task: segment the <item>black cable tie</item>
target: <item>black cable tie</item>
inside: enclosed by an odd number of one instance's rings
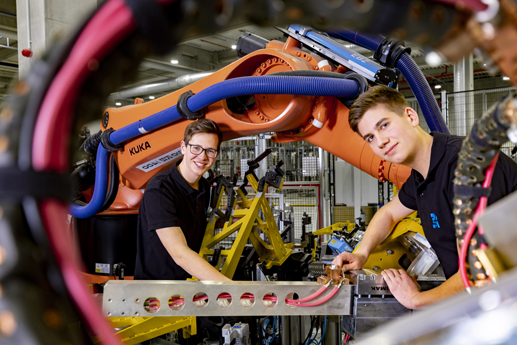
[[[134,18],[138,25],[140,33],[151,45],[154,52],[161,55],[170,52],[176,45],[176,39],[170,24],[175,22],[167,19],[167,12],[154,0],[125,0],[126,4],[130,8]],[[177,12],[181,12],[178,8]]]
[[[472,126],[471,130],[470,137],[478,146],[485,148],[495,147],[484,139],[479,137],[477,129],[477,124],[473,126]]]
[[[111,142],[110,137],[111,133],[114,132],[114,128],[109,128],[104,131],[101,136],[101,143],[104,148],[109,152],[116,152],[122,149],[125,145],[121,144],[116,145]]]
[[[337,97],[338,100],[350,109],[350,108],[357,98],[358,97],[369,89],[368,82],[365,77],[356,72],[350,71],[349,71],[344,74],[344,79],[356,81],[358,85],[358,91],[356,95],[351,98]]]
[[[198,110],[197,112],[193,112],[188,108],[187,103],[188,99],[194,95],[196,95],[190,90],[181,95],[178,100],[177,106],[177,110],[180,115],[184,118],[188,119],[189,120],[195,120],[201,118],[205,116],[205,110],[203,109]]]
[[[8,167],[4,168],[0,168],[0,199],[20,200],[27,196],[31,196],[38,199],[56,199],[71,202],[73,195],[72,180],[69,174],[61,174],[53,172],[43,171],[39,172],[31,170],[23,171],[16,167]]]
[[[489,197],[492,189],[491,187],[486,188],[482,187],[478,187],[461,185],[454,185],[453,189],[455,194],[463,196],[473,197],[476,198],[485,197]]]
[[[503,98],[502,100],[498,102],[494,109],[494,113],[492,114],[492,118],[496,124],[499,129],[502,129],[506,131],[511,126],[508,124],[502,123],[499,118],[499,110],[501,103],[505,103],[510,97],[510,99],[515,97],[515,95],[512,91],[512,93],[504,97]]]
[[[404,41],[392,39],[392,40],[385,38],[379,45],[373,57],[383,65],[390,68],[394,68],[402,55],[407,52],[409,55],[411,52],[411,48],[404,46]]]

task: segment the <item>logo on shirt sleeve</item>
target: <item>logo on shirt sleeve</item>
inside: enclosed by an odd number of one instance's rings
[[[440,227],[437,216],[433,213],[430,214],[432,220],[433,228],[440,228]]]

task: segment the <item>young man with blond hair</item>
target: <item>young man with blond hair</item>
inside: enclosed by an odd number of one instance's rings
[[[375,86],[360,96],[351,107],[349,115],[349,123],[352,129],[364,139],[378,156],[390,162],[407,166],[413,169],[410,176],[394,199],[378,210],[369,224],[362,241],[355,253],[342,253],[332,263],[342,265],[345,270],[360,269],[366,262],[372,250],[386,238],[398,222],[412,213],[418,211],[426,237],[437,254],[447,279],[443,284],[433,289],[421,292],[416,281],[401,269],[386,269],[382,274],[390,290],[400,303],[410,309],[417,309],[458,292],[464,288],[458,270],[458,252],[456,241],[452,201],[454,196],[453,186],[454,172],[463,137],[442,134],[437,132],[427,133],[420,127],[418,114],[409,105],[401,93],[386,86]],[[517,189],[517,166],[507,155],[501,154],[497,164],[492,182],[492,191],[488,201],[489,205]]]

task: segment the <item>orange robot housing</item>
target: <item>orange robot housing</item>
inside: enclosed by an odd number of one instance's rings
[[[255,104],[252,109],[235,111],[225,99],[207,106],[206,117],[218,122],[223,134],[223,140],[269,132],[275,132],[271,140],[280,143],[305,140],[335,155],[374,177],[383,181],[390,180],[399,188],[409,175],[411,169],[387,162],[376,156],[363,139],[350,129],[348,122],[349,109],[333,97],[289,95],[254,95]],[[167,169],[181,157],[180,143],[183,138],[185,128],[192,121],[183,120],[146,134],[125,143],[123,148],[114,154],[120,173],[120,182],[117,195],[110,208],[91,219],[76,220],[81,247],[87,243],[105,242],[105,228],[114,226],[111,231],[117,233],[125,232],[120,238],[134,238],[135,234],[127,231],[136,231],[136,220],[139,204],[148,181],[156,174]],[[152,101],[119,108],[110,108],[105,111],[108,115],[101,125],[102,130],[109,128],[117,130],[177,104],[179,97],[188,90],[197,93],[216,83],[233,78],[265,75],[277,72],[301,70],[320,70],[337,73],[347,71],[342,66],[336,71],[325,59],[302,50],[299,41],[289,38],[285,43],[273,41],[264,49],[249,54],[230,65],[187,87]],[[91,273],[99,273],[91,267],[98,266],[97,259],[84,259]],[[123,243],[127,253],[135,253],[134,243]],[[116,225],[110,224],[112,215],[119,215]],[[82,247],[83,256],[91,250]],[[101,232],[103,240],[94,238]],[[127,254],[126,262],[131,260],[131,255]],[[126,274],[133,273],[130,266]]]
[[[224,140],[268,132],[276,132],[272,140],[278,143],[305,140],[329,152],[382,181],[391,180],[399,188],[409,175],[410,169],[387,162],[376,156],[362,138],[350,129],[348,122],[348,108],[332,97],[288,95],[255,95],[255,107],[238,114],[232,111],[225,100],[214,103],[206,109],[206,117],[214,120],[220,125]],[[322,58],[302,50],[299,42],[289,37],[286,43],[275,41],[270,42],[266,49],[253,52],[217,72],[189,86],[150,102],[105,110],[109,115],[109,121],[101,125],[103,131],[110,127],[116,130],[177,104],[179,96],[188,90],[197,93],[216,83],[232,78],[265,75],[277,72],[300,70],[320,70],[333,71],[331,65]],[[121,177],[119,192],[115,201],[105,213],[110,214],[136,213],[143,190],[150,178],[161,171],[169,168],[171,164],[181,157],[180,144],[186,127],[191,121],[185,120],[147,134],[125,143],[124,148],[115,154]]]

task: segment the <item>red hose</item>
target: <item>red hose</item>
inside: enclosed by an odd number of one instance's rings
[[[486,207],[487,201],[487,197],[481,197],[475,214],[466,232],[461,246],[459,260],[459,269],[462,281],[465,287],[465,288],[469,289],[471,285],[468,279],[465,263],[468,249],[470,241],[475,231],[477,223],[478,218],[484,213]],[[490,186],[493,175],[499,154],[497,153],[486,172],[486,177],[482,187],[487,188]],[[479,233],[482,234],[482,228]]]
[[[136,27],[132,13],[122,0],[108,0],[87,24],[76,41],[67,59],[50,86],[40,108],[34,129],[32,163],[34,170],[67,171],[68,165],[71,120],[79,89],[88,75],[108,52],[113,47],[122,41]],[[63,279],[72,299],[77,306],[90,330],[105,344],[116,345],[122,344],[93,299],[79,273],[80,264],[75,261],[74,247],[68,236],[65,221],[68,207],[54,200],[41,201],[40,211],[50,242],[63,275]],[[172,2],[169,0],[162,0],[158,2]]]
[[[309,307],[318,306],[322,304],[327,302],[329,300],[338,292],[339,288],[337,285],[336,287],[334,287],[332,291],[324,297],[314,301],[315,302],[309,303],[287,303],[290,305],[302,307]]]

